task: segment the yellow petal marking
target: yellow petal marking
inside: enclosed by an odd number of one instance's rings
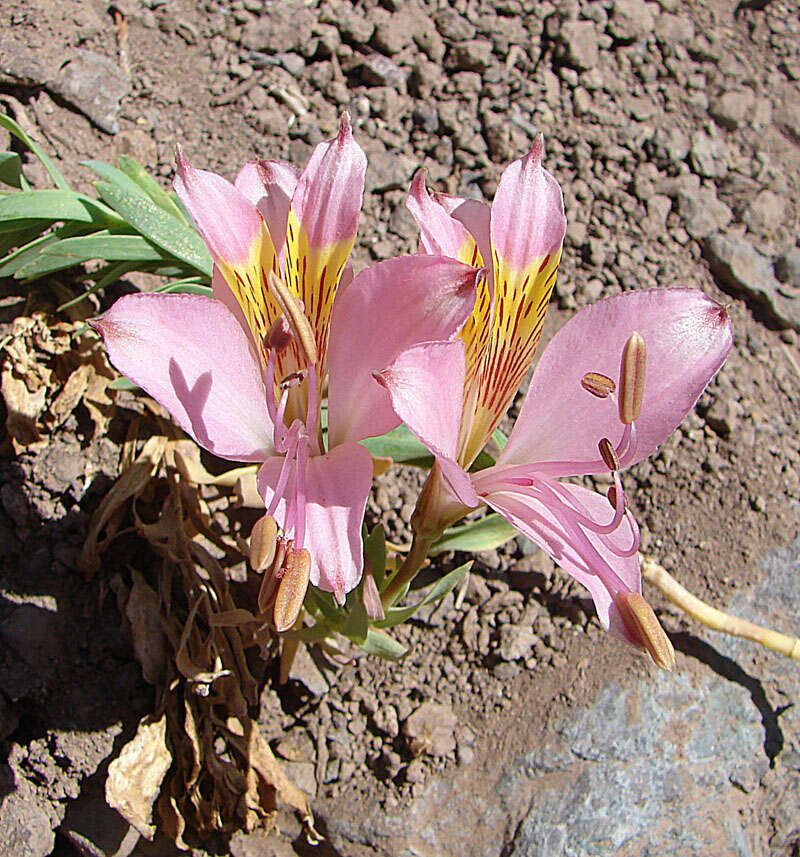
[[[284,270],[286,285],[302,301],[306,315],[314,331],[318,354],[318,370],[322,384],[329,336],[331,313],[336,293],[343,269],[353,245],[353,239],[335,242],[320,248],[310,245],[307,233],[294,211],[290,210],[287,223],[287,234]]]
[[[495,276],[494,301],[491,324],[486,326],[485,345],[475,358],[475,368],[471,375],[468,369],[464,398],[465,405],[459,449],[459,460],[465,468],[472,463],[491,435],[508,408],[534,357],[539,340],[548,303],[555,281],[561,254],[560,249],[521,271],[514,270],[493,251]],[[476,311],[484,312],[479,296]]]

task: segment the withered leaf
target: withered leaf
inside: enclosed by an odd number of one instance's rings
[[[143,719],[140,723],[134,738],[124,746],[120,754],[109,766],[105,790],[107,803],[117,811],[146,838],[153,839],[156,829],[152,821],[152,807],[158,796],[164,778],[172,762],[172,756],[166,742],[166,716],[163,712],[158,720]]]
[[[88,364],[83,364],[73,371],[49,408],[51,418],[49,421],[51,430],[61,425],[73,411],[81,400],[88,386],[90,375],[93,371],[92,367]]]
[[[141,666],[144,679],[152,685],[158,685],[165,679],[167,663],[167,642],[160,620],[161,603],[158,595],[145,581],[139,572],[132,570],[133,584],[125,609],[125,614],[130,622],[135,655]]]

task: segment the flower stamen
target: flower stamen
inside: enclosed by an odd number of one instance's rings
[[[581,383],[582,388],[596,397],[603,399],[607,398],[616,391],[616,384],[610,377],[598,372],[590,372],[581,377]]]
[[[619,414],[621,422],[627,425],[632,423],[640,416],[644,390],[646,371],[646,348],[644,339],[638,332],[634,332],[627,341],[623,349],[620,367],[620,377]]]

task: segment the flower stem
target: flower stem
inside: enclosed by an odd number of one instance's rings
[[[767,629],[712,607],[690,593],[673,578],[660,564],[649,558],[642,557],[641,568],[643,578],[656,588],[685,613],[713,630],[750,640],[795,660],[800,660],[800,639]]]
[[[397,599],[402,591],[414,578],[423,566],[431,547],[436,540],[436,534],[422,536],[415,533],[409,550],[402,564],[381,595],[381,600],[384,608],[390,607]]]

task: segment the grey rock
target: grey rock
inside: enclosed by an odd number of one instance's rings
[[[723,395],[715,399],[705,417],[707,424],[718,434],[724,437],[730,436],[736,429],[742,414],[742,406],[736,399],[729,395]]]
[[[402,730],[412,752],[416,754],[428,753],[434,756],[445,756],[456,748],[455,731],[458,720],[449,704],[430,702],[424,703],[404,721]]]
[[[713,137],[702,131],[692,135],[690,154],[690,164],[694,172],[700,176],[712,178],[722,178],[728,173],[729,157],[726,144],[721,138]]]
[[[392,15],[386,20],[377,25],[374,34],[374,44],[380,50],[392,55],[399,53],[413,41],[415,22],[413,17],[401,11]]]
[[[503,625],[500,630],[500,638],[498,648],[498,654],[503,661],[512,661],[524,658],[529,654],[538,641],[538,637],[530,628],[519,625]]]
[[[730,130],[734,130],[747,123],[752,114],[755,103],[755,97],[751,89],[742,89],[725,92],[712,102],[709,107],[709,113],[720,125]]]
[[[665,12],[658,15],[655,21],[654,30],[657,37],[660,41],[668,43],[690,43],[696,34],[693,22],[688,16]]]
[[[119,130],[119,117],[120,101],[130,92],[130,80],[124,73],[117,62],[94,52],[86,50],[78,50],[73,58],[62,67],[56,78],[49,83],[48,88],[52,93],[62,98],[84,114],[100,129],[111,134],[116,134]]]
[[[713,274],[719,286],[725,290],[746,296],[756,305],[767,311],[771,318],[783,326],[800,329],[800,298],[786,297],[786,287],[775,277],[770,259],[761,254],[745,239],[734,236],[713,235],[704,242],[704,256],[709,262]]]
[[[360,44],[366,44],[372,36],[376,25],[360,11],[357,11],[348,1],[336,6],[336,11],[332,21],[338,29],[343,39]]]
[[[56,840],[47,814],[39,804],[32,787],[25,780],[15,781],[15,776],[9,767],[4,765],[0,773],[0,793],[4,794],[0,816],[0,854],[16,857],[45,857],[52,852]]]
[[[588,70],[597,65],[599,58],[599,47],[595,24],[591,21],[577,20],[563,22],[559,30],[559,53],[562,59],[569,65],[580,70]]]
[[[473,38],[475,34],[475,29],[471,23],[454,9],[445,9],[435,15],[434,20],[437,28],[441,36],[454,42],[464,41]]]
[[[675,164],[684,161],[689,153],[690,143],[688,135],[681,129],[673,126],[653,137],[652,144],[656,158],[670,164]]]
[[[417,162],[404,155],[388,151],[379,140],[364,139],[363,146],[368,158],[369,168],[366,175],[366,190],[370,192],[394,189],[406,189],[417,166]]]
[[[800,288],[800,247],[796,246],[785,252],[776,259],[774,268],[776,277],[783,283],[795,288]]]
[[[719,200],[713,188],[701,188],[694,192],[683,189],[679,190],[676,197],[679,212],[687,232],[695,239],[704,238],[723,229],[731,222],[733,215],[732,211],[726,204]]]
[[[311,40],[313,17],[302,2],[284,2],[270,4],[269,13],[252,20],[243,27],[240,38],[241,44],[245,49],[263,51],[269,53],[299,51]]]
[[[127,857],[132,853],[140,838],[138,831],[126,822],[115,810],[108,806],[100,789],[86,788],[77,799],[69,803],[64,820],[59,828],[59,833],[72,844],[83,857]]]
[[[484,39],[475,39],[458,43],[454,45],[448,57],[448,67],[459,70],[482,72],[488,67],[492,54],[492,43]]]
[[[786,215],[786,209],[784,198],[768,189],[764,189],[757,194],[746,211],[743,218],[750,231],[756,234],[769,236],[777,230],[784,222]]]
[[[292,664],[289,674],[289,678],[300,682],[315,696],[320,696],[328,691],[329,685],[324,675],[314,661],[306,646],[300,646]]]
[[[614,0],[607,28],[609,33],[616,39],[623,41],[632,41],[647,35],[653,30],[654,20],[645,0]]]
[[[360,62],[361,76],[365,83],[375,86],[389,86],[401,90],[405,89],[407,75],[406,71],[399,66],[388,57],[377,53],[371,53],[362,58]]]

